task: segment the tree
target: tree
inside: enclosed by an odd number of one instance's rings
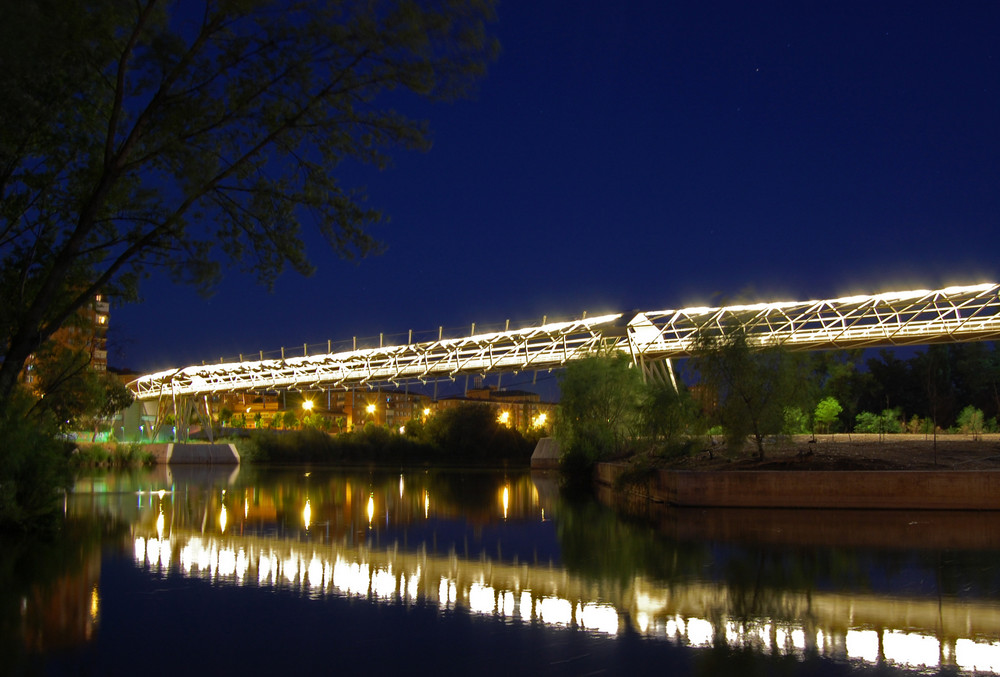
[[[833,397],[826,397],[817,404],[814,414],[814,421],[822,427],[823,432],[829,432],[833,424],[837,421],[839,416],[843,409],[837,399]]]
[[[694,435],[703,433],[702,421],[697,414],[697,405],[682,382],[676,387],[670,382],[662,383],[647,383],[643,391],[644,395],[639,406],[640,428],[644,439],[663,453],[682,449],[684,445],[678,444],[684,438],[690,439]]]
[[[135,400],[134,394],[113,374],[104,373],[97,377],[98,389],[98,398],[92,402],[92,410],[89,417],[94,433],[92,440],[95,439],[100,425],[109,423],[116,414],[132,405]],[[169,421],[164,421],[169,425]]]
[[[857,411],[859,399],[866,387],[866,383],[872,376],[868,373],[859,369],[864,352],[860,349],[833,351],[821,351],[810,354],[810,358],[818,363],[817,371],[821,376],[821,394],[819,399],[826,397],[834,397],[842,408],[840,419],[849,429]]]
[[[901,415],[900,409],[885,409],[879,414],[865,411],[857,414],[854,428],[854,432],[859,433],[877,434],[882,435],[887,434],[900,433],[903,429],[903,425],[900,419]]]
[[[962,433],[972,435],[974,440],[978,440],[983,431],[984,425],[984,421],[983,412],[970,404],[962,409],[957,419],[957,424]]]
[[[792,363],[785,350],[778,346],[752,346],[743,327],[739,326],[717,334],[701,333],[696,340],[694,365],[703,383],[715,393],[717,405],[717,414],[726,434],[727,444],[734,449],[742,449],[748,436],[753,436],[759,460],[764,458],[764,438],[768,435],[779,434],[783,428],[785,407],[792,398],[794,385]]]
[[[0,411],[4,407],[29,356],[98,292],[126,300],[136,299],[138,279],[163,268],[176,280],[209,289],[227,259],[271,285],[286,265],[304,274],[311,271],[299,234],[301,226],[314,223],[336,253],[351,259],[379,249],[367,228],[381,218],[358,191],[338,182],[336,166],[348,159],[386,167],[390,147],[428,148],[427,127],[394,111],[383,96],[393,90],[444,100],[467,93],[498,50],[485,25],[494,18],[492,0],[382,1],[251,0],[186,4],[176,0],[95,0],[67,3],[56,0],[26,0],[6,5],[0,28],[0,256],[2,359],[0,370]]]
[[[445,456],[455,458],[475,458],[499,460],[503,458],[521,458],[530,454],[523,436],[517,431],[498,421],[496,410],[486,404],[475,403],[446,408],[427,421],[424,427],[424,438],[439,449]]]
[[[640,407],[645,395],[641,374],[633,366],[630,358],[623,353],[610,356],[595,356],[572,362],[567,366],[560,383],[561,396],[559,417],[556,426],[556,434],[563,451],[564,458],[569,457],[584,470],[602,457],[612,456],[622,452],[626,444],[637,435],[641,422]]]
[[[60,428],[65,428],[77,420],[92,416],[100,405],[101,387],[98,374],[89,367],[90,357],[87,351],[53,341],[40,348],[35,354],[29,369],[32,376],[31,386],[33,403],[27,413],[35,420],[50,418]]]
[[[782,433],[788,435],[793,435],[807,433],[809,432],[809,422],[808,417],[798,406],[786,406],[783,410],[783,417],[784,421],[782,429]]]

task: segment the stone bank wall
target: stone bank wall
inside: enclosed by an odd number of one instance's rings
[[[677,506],[710,507],[828,508],[1000,510],[1000,471],[683,471],[657,470],[645,481],[630,488],[652,499]],[[602,462],[597,468],[597,482],[611,486],[626,466]]]
[[[234,444],[196,444],[174,443],[145,444],[144,449],[152,454],[158,464],[240,464],[240,456]]]

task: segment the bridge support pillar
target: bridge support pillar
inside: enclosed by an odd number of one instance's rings
[[[676,393],[677,389],[677,383],[671,360],[668,358],[653,360],[648,360],[644,358],[640,358],[640,369],[641,367],[644,382],[651,382],[664,385],[669,383]]]

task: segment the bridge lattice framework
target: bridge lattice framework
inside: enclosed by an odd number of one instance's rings
[[[674,379],[670,360],[692,356],[699,335],[724,336],[739,327],[753,345],[780,345],[792,351],[804,351],[993,340],[1000,338],[1000,284],[990,283],[933,290],[917,290],[819,300],[780,302],[617,313],[480,333],[470,332],[469,336],[422,341],[288,358],[239,361],[185,367],[145,375],[129,384],[140,400],[158,400],[183,416],[207,396],[224,392],[342,389],[453,380],[460,375],[550,370],[564,367],[569,362],[600,353],[619,352],[628,354],[648,379]]]

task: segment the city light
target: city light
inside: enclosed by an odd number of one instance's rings
[[[304,400],[302,403],[302,408],[307,412],[312,411],[314,405],[313,401],[309,400]]]
[[[90,609],[90,615],[92,620],[96,620],[99,614],[100,602],[100,597],[97,585],[95,584],[92,588],[91,592]]]
[[[502,411],[499,415],[497,419],[498,422],[505,425],[508,425],[510,417],[510,412],[506,411]]]

